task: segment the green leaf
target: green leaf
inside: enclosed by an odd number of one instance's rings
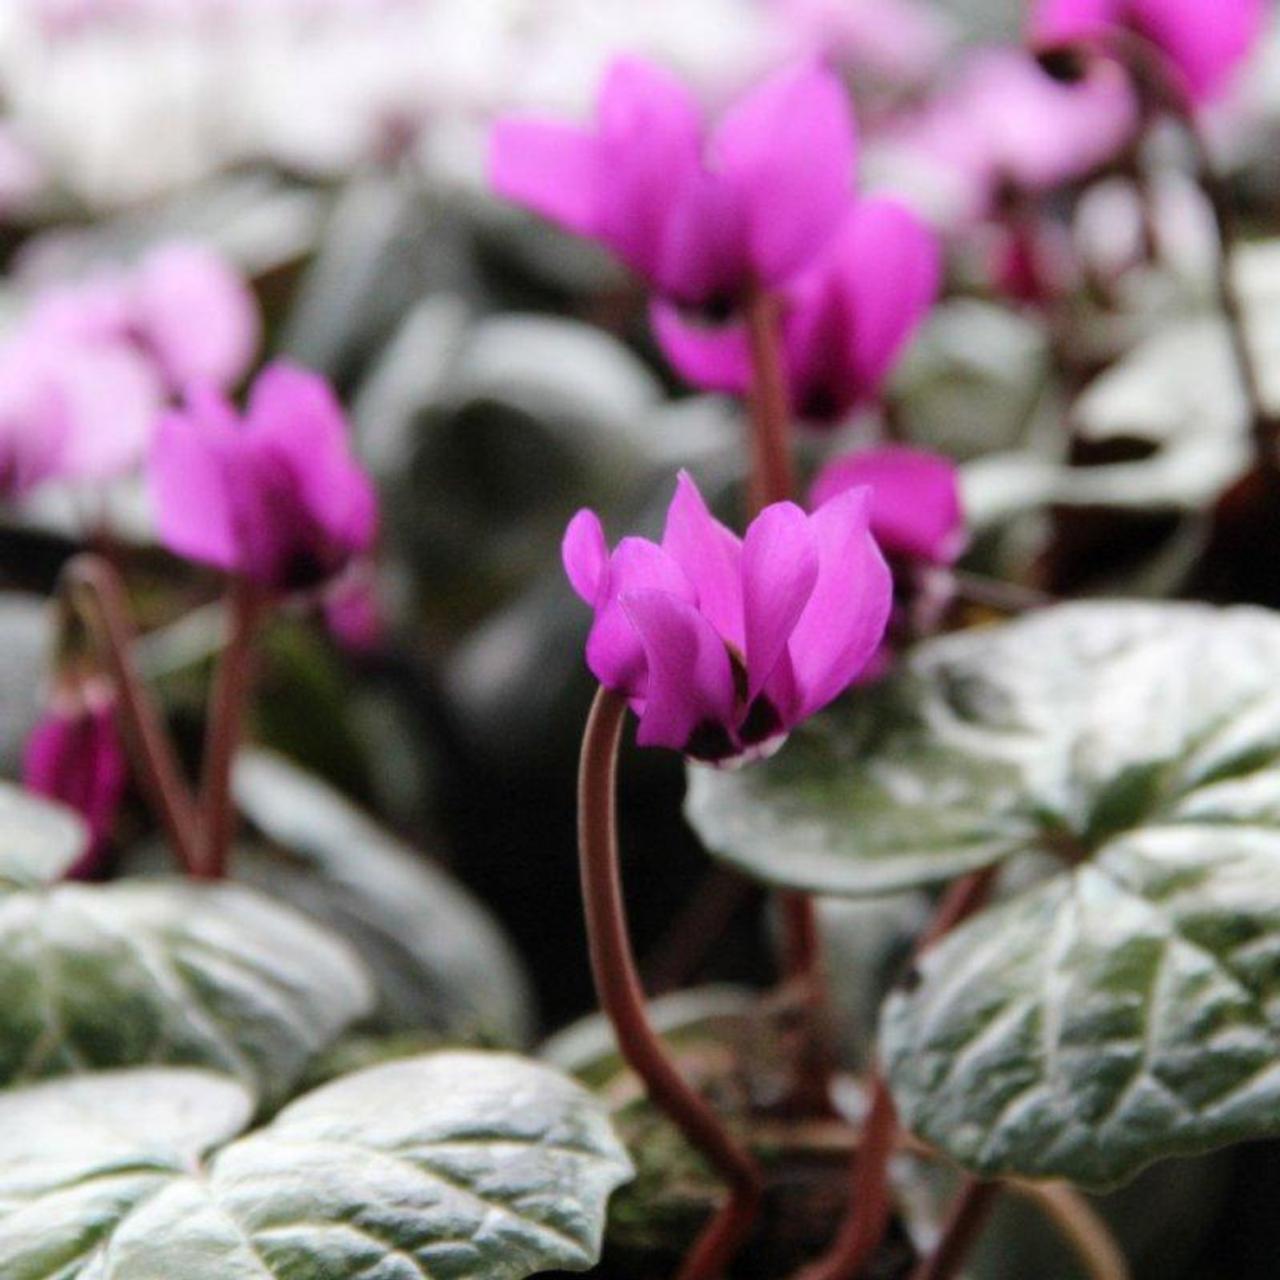
[[[692,767],[687,812],[708,848],[762,880],[851,897],[883,893],[949,878],[1029,850],[1097,847],[1108,835],[1140,824],[1206,778],[1264,762],[1280,749],[1280,619],[1258,610],[1106,602],[1060,606],[1008,624],[956,634],[923,644],[881,686],[858,691],[796,732],[774,760],[732,774]]]
[[[337,932],[359,951],[374,977],[379,999],[373,1025],[384,1031],[413,1030],[520,1045],[529,1039],[533,998],[518,959],[490,913],[439,869],[404,846],[330,788],[273,753],[252,750],[239,756],[233,777],[237,801],[255,825],[277,848],[237,855],[236,876],[275,893]]]
[[[1058,609],[989,634],[985,661],[979,634],[934,646],[952,677],[967,685],[965,732],[972,748],[990,754],[1001,747],[1021,772],[1020,799],[994,795],[991,814],[1037,815],[1044,844],[1059,839],[1084,862],[971,921],[924,957],[913,989],[890,998],[881,1023],[882,1051],[905,1124],[978,1173],[1066,1177],[1085,1186],[1117,1185],[1157,1158],[1194,1153],[1280,1131],[1280,620],[1260,611],[1180,606],[1081,605]]]
[[[451,1052],[390,1064],[335,1081],[289,1106],[268,1127],[225,1147],[201,1165],[195,1158],[222,1125],[195,1126],[174,1107],[175,1091],[194,1087],[187,1078],[171,1088],[127,1088],[120,1076],[76,1080],[77,1102],[93,1119],[77,1143],[60,1085],[20,1091],[0,1100],[0,1118],[17,1117],[20,1143],[0,1164],[0,1272],[9,1280],[348,1280],[449,1275],[454,1280],[514,1280],[549,1269],[584,1270],[598,1259],[607,1197],[630,1173],[630,1164],[599,1105],[583,1088],[545,1067],[506,1055]]]
[[[5,892],[39,887],[56,882],[87,850],[89,838],[87,828],[78,815],[64,806],[50,802],[11,784],[0,781],[0,910]]]
[[[305,919],[241,886],[160,880],[99,886],[66,884],[47,891],[11,893],[0,900],[0,1081],[8,1083],[100,1068],[155,1063],[209,1066],[239,1077],[267,1104],[283,1100],[312,1057],[369,1007],[369,979],[353,953]]]

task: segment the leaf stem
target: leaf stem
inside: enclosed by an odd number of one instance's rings
[[[1132,1280],[1127,1261],[1107,1226],[1084,1197],[1067,1184],[1010,1182],[1009,1189],[1025,1197],[1050,1219],[1057,1230],[1073,1248],[1080,1263],[1090,1280]]]
[[[63,575],[65,589],[73,600],[77,597],[108,664],[118,692],[118,709],[136,772],[150,806],[185,872],[194,878],[203,875],[199,846],[197,813],[191,791],[183,775],[171,737],[149,691],[138,672],[133,655],[136,639],[125,590],[116,570],[101,556],[81,553],[68,563]]]
[[[871,1079],[872,1097],[862,1137],[854,1156],[851,1207],[827,1253],[815,1262],[795,1273],[791,1280],[855,1280],[879,1246],[889,1223],[891,1206],[888,1185],[888,1165],[898,1132],[890,1089],[879,1070],[875,1070]],[[998,871],[994,866],[980,869],[954,882],[943,896],[928,927],[918,940],[907,974],[912,973],[919,958],[942,937],[985,904]]]
[[[729,1184],[729,1199],[700,1235],[678,1271],[676,1280],[708,1280],[721,1274],[742,1246],[757,1214],[762,1193],[762,1176],[754,1157],[736,1140],[706,1101],[684,1078],[647,1017],[646,1000],[630,940],[622,888],[616,824],[616,785],[618,754],[628,703],[619,695],[602,687],[596,696],[584,734],[579,775],[579,856],[593,975],[601,1005],[613,1025],[623,1057],[643,1081],[654,1104],[668,1116]]]
[[[933,1253],[922,1261],[911,1274],[910,1280],[953,1280],[987,1222],[1002,1189],[999,1182],[967,1178],[953,1205],[941,1237]]]
[[[262,591],[244,577],[233,578],[227,593],[227,613],[230,631],[218,665],[209,712],[201,782],[200,803],[204,874],[211,879],[222,879],[226,874],[235,823],[235,807],[231,795],[231,772],[235,754],[242,735],[244,716],[251,689],[255,640],[266,602]]]

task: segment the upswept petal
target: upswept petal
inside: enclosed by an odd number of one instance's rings
[[[599,230],[599,148],[595,137],[579,127],[537,118],[513,117],[496,122],[490,136],[488,164],[490,184],[498,194],[579,235],[593,235]]]
[[[185,411],[163,415],[151,447],[147,470],[149,494],[160,540],[174,553],[230,572],[238,567],[239,550],[230,497],[228,467],[235,444],[225,424],[214,415],[202,415],[195,405]]]
[[[240,275],[215,253],[198,244],[171,243],[156,250],[142,261],[135,280],[133,308],[137,325],[175,389],[200,379],[227,390],[239,382],[248,370],[259,344],[261,324],[255,299]]]
[[[598,108],[598,141],[601,169],[597,190],[597,221],[594,231],[635,271],[653,277],[670,276],[671,264],[667,261],[673,194],[685,190],[700,167],[702,119],[697,103],[684,85],[666,70],[638,58],[619,58],[611,65],[600,94]]]
[[[753,702],[773,673],[793,631],[812,596],[819,573],[819,555],[808,516],[794,503],[782,502],[768,506],[754,519],[743,540],[742,572],[745,631],[745,655],[748,683],[746,702]]]
[[[846,689],[875,655],[888,622],[892,601],[891,573],[870,532],[871,493],[865,487],[844,492],[821,507],[809,518],[818,551],[819,572],[809,603],[791,635],[788,647],[795,679],[795,704],[782,710],[791,724],[815,713]]]
[[[650,308],[651,322],[656,340],[673,367],[685,381],[701,389],[740,395],[748,393],[752,375],[749,343],[744,328],[738,324],[715,326],[704,325],[688,318],[682,310],[668,302],[656,299]]]
[[[346,417],[327,381],[306,369],[279,361],[265,369],[253,385],[246,418],[246,430],[281,457],[289,467],[300,505],[320,529],[347,554],[369,550],[377,533],[377,506],[372,484],[351,453]]]
[[[571,585],[582,600],[593,607],[600,603],[607,589],[609,552],[602,523],[594,511],[584,508],[576,513],[568,525],[562,543],[562,562]]]
[[[1218,98],[1227,87],[1234,73],[1257,44],[1267,17],[1266,0],[1130,0],[1133,23],[1142,33],[1164,49],[1185,78],[1187,90],[1194,102],[1206,102]]]
[[[846,491],[863,485],[871,489],[871,532],[888,552],[917,557],[938,564],[951,564],[964,548],[965,534],[957,468],[948,458],[923,450],[897,445],[868,449],[834,460],[821,471],[810,492],[811,507],[819,508]]]
[[[876,395],[907,341],[914,334],[936,300],[941,282],[941,254],[936,236],[909,208],[891,199],[877,198],[860,201],[851,212],[835,253],[833,268],[852,305],[854,345],[850,357],[863,398]]]
[[[850,199],[857,154],[855,128],[847,94],[836,75],[814,63],[777,73],[731,108],[715,129],[708,147],[709,167],[735,186],[745,209],[752,262],[760,279],[767,285],[779,285],[805,267],[839,229]]]
[[[661,546],[681,568],[694,588],[698,607],[726,641],[741,650],[745,648],[742,577],[742,541],[712,515],[696,485],[687,472],[681,471],[677,480],[676,492],[669,507]]]
[[[163,391],[150,364],[139,354],[127,347],[107,344],[68,344],[55,354],[56,363],[46,371],[56,387],[65,418],[66,431],[60,467],[61,474],[72,479],[106,479],[135,468],[147,450],[164,403]],[[43,424],[32,422],[31,430],[43,430]]]
[[[626,693],[628,697],[643,696],[646,672],[643,647],[619,599],[622,594],[646,590],[656,590],[694,604],[697,595],[683,570],[662,548],[646,539],[631,537],[623,539],[613,553],[609,564],[606,595],[596,607],[596,617],[588,639],[586,651],[588,666],[602,684]]]
[[[1127,0],[1041,0],[1032,11],[1030,30],[1031,40],[1038,45],[1049,46],[1093,38],[1122,21]]]
[[[703,738],[717,755],[732,754],[732,743],[727,726],[732,725],[736,698],[729,656],[717,632],[692,604],[662,591],[644,590],[624,592],[621,602],[642,644],[647,665],[647,680],[636,739],[642,746],[661,746],[700,755]]]

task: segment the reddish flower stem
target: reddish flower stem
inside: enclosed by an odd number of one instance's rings
[[[910,1280],[953,1280],[987,1222],[1001,1191],[1000,1183],[967,1178],[956,1198],[942,1235],[933,1253],[921,1262],[911,1274]]]
[[[876,1069],[871,1080],[872,1095],[862,1136],[854,1157],[851,1207],[827,1254],[795,1273],[792,1280],[855,1280],[879,1247],[890,1220],[891,1202],[888,1184],[888,1162],[896,1141],[896,1119],[891,1094],[882,1074]],[[955,881],[945,893],[931,921],[916,945],[911,967],[930,947],[985,904],[998,869],[988,866]]]
[[[616,774],[621,735],[627,712],[626,700],[603,687],[598,692],[585,730],[579,773],[579,845],[582,886],[592,967],[600,1004],[614,1027],[622,1056],[643,1081],[654,1104],[668,1116],[729,1184],[729,1198],[690,1250],[675,1280],[707,1280],[720,1275],[742,1246],[756,1216],[762,1192],[762,1177],[755,1159],[733,1137],[711,1107],[684,1078],[648,1019],[645,996],[630,940],[622,888],[616,824]]]
[[[226,873],[235,825],[236,809],[231,796],[231,773],[236,751],[242,736],[244,716],[252,684],[255,639],[266,602],[259,588],[241,576],[233,579],[226,596],[230,632],[219,663],[209,713],[201,782],[200,807],[204,873],[209,879],[222,879]]]
[[[751,507],[754,514],[768,504],[793,499],[795,483],[790,444],[791,411],[781,332],[781,302],[777,296],[757,287],[748,295],[745,310],[753,370],[750,406],[752,425]],[[783,935],[783,968],[786,979],[804,988],[810,1012],[809,1048],[800,1066],[798,1104],[818,1114],[829,1110],[830,1055],[826,1044],[825,1017],[828,1005],[820,931],[813,896],[800,892],[788,892],[779,896]]]
[[[782,344],[780,300],[773,294],[757,289],[748,296],[745,310],[752,362],[752,385],[750,403],[752,438],[751,506],[754,514],[768,504],[793,498],[795,486],[790,447],[791,412]]]
[[[202,876],[196,808],[168,730],[134,662],[133,653],[136,638],[124,586],[114,568],[99,555],[83,554],[74,558],[64,570],[63,581],[71,598],[81,597],[81,606],[107,662],[118,693],[118,708],[125,737],[130,746],[135,771],[156,819],[164,829],[174,852],[187,875]]]

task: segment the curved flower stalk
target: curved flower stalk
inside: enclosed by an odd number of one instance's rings
[[[82,815],[89,830],[90,844],[82,859],[68,871],[68,877],[77,878],[91,874],[98,866],[112,836],[128,780],[128,761],[117,725],[116,693],[106,680],[91,679],[56,690],[45,713],[26,740],[22,765],[22,784],[30,790],[61,802]]]
[[[942,272],[937,238],[907,206],[886,198],[870,198],[851,205],[840,231],[819,258],[780,294],[782,361],[789,409],[814,425],[833,425],[855,408],[874,401],[904,349],[936,300]],[[662,349],[678,372],[696,387],[745,395],[752,389],[756,366],[747,326],[705,327],[670,303],[658,302],[654,308],[655,331]]]
[[[183,408],[168,415],[158,429],[149,463],[148,478],[160,541],[175,554],[220,569],[232,577],[228,592],[230,629],[216,683],[206,745],[201,800],[205,865],[213,876],[222,874],[231,837],[230,770],[249,690],[255,633],[264,611],[275,596],[324,587],[371,549],[377,533],[377,504],[372,482],[352,454],[344,415],[328,384],[316,375],[285,363],[266,369],[253,385],[244,417],[210,387],[194,389]]]
[[[804,270],[838,233],[848,208],[856,156],[855,128],[844,90],[833,74],[811,63],[781,72],[733,105],[709,131],[690,91],[669,73],[638,58],[615,60],[600,89],[594,122],[586,128],[535,117],[509,117],[498,121],[491,138],[490,177],[495,191],[573,232],[600,241],[662,297],[681,306],[722,314],[744,307],[752,291],[776,289]]]
[[[638,715],[640,744],[673,748],[698,761],[724,767],[778,750],[789,729],[845,691],[879,647],[890,608],[891,576],[869,532],[869,492],[850,489],[809,516],[788,502],[766,506],[740,539],[712,517],[691,478],[681,474],[661,543],[627,537],[610,553],[598,517],[586,510],[574,518],[565,536],[564,561],[572,586],[596,612],[586,659],[602,685],[584,737],[579,796],[580,857],[594,974],[601,1004],[614,1025],[622,1052],[660,1107],[726,1179],[731,1194],[681,1267],[678,1280],[702,1280],[720,1274],[744,1241],[756,1214],[762,1180],[755,1162],[683,1077],[649,1022],[627,930],[619,875],[614,805],[618,746],[628,706]]]

